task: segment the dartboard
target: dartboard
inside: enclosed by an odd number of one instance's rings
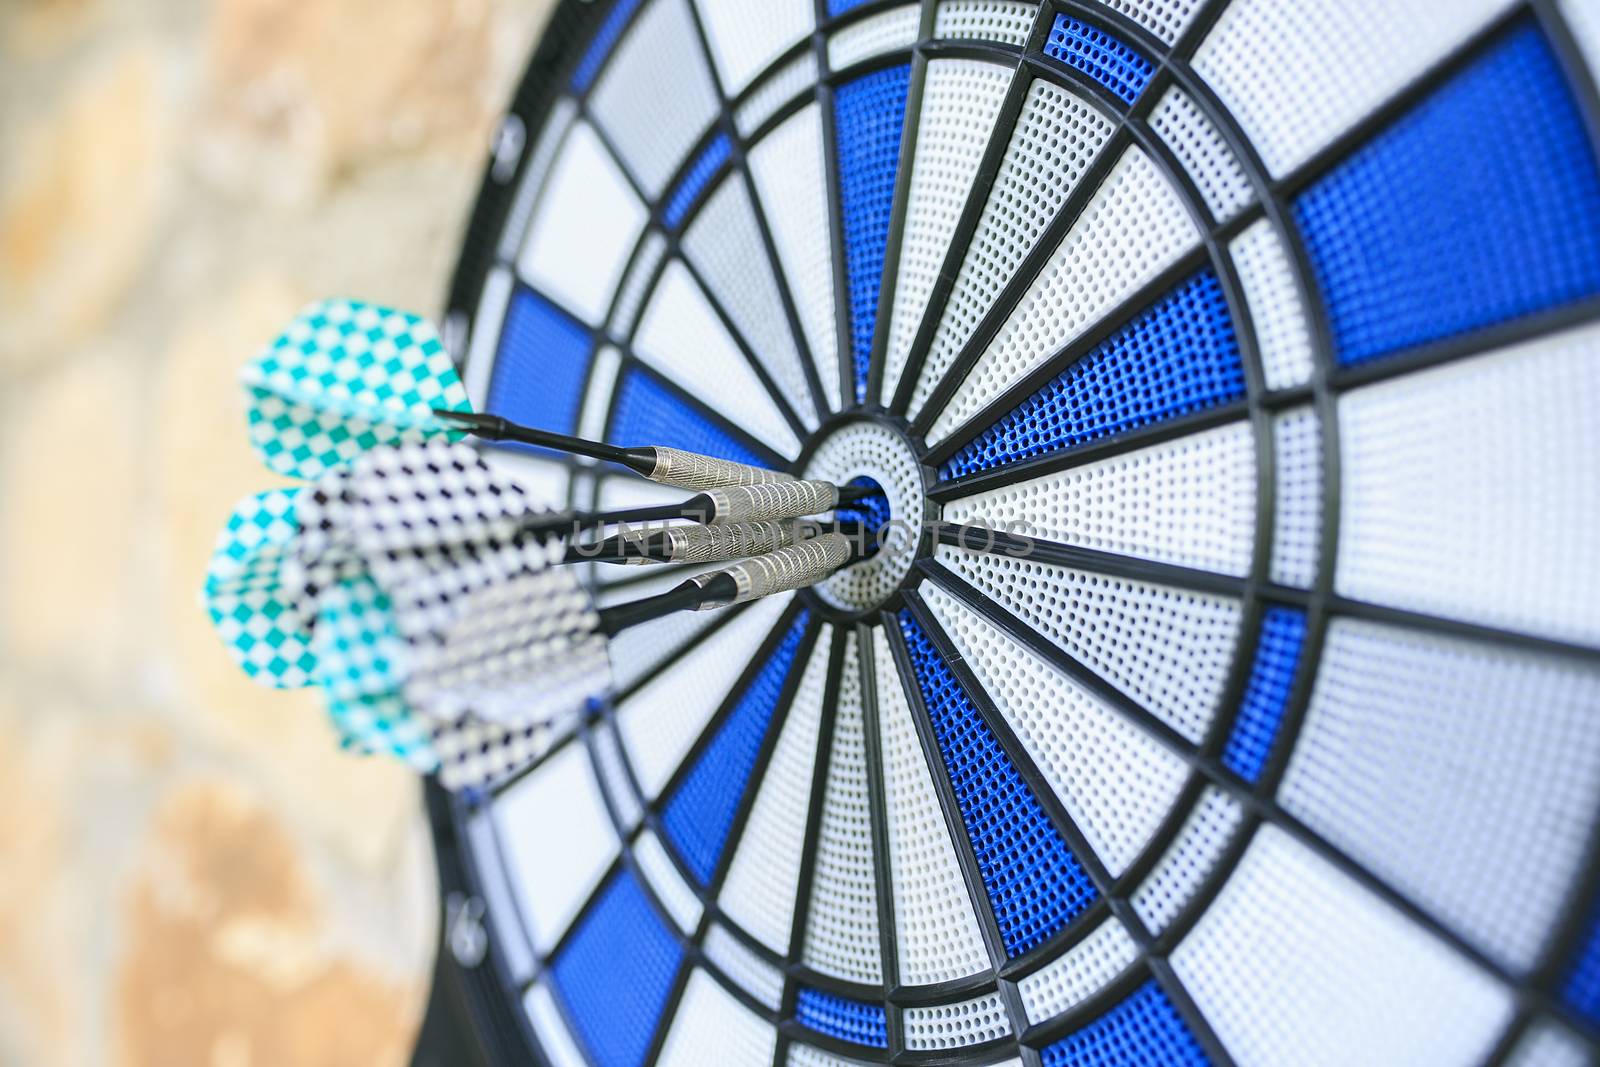
[[[440,845],[485,918],[477,968],[515,1061],[606,1067],[718,1064],[1580,1064],[1600,1049],[1600,329],[1599,5],[1588,0],[944,0],[568,0],[556,9],[496,144],[453,289],[445,332],[475,406],[527,424],[627,445],[667,445],[883,490],[867,512],[884,533],[876,555],[807,590],[628,630],[611,649],[616,688],[520,773],[442,808]],[[611,509],[673,498],[615,468],[505,448],[492,458],[552,502]],[[671,587],[684,569],[589,566],[601,606]]]

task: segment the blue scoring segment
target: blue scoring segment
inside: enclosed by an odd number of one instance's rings
[[[886,1015],[882,1005],[864,1003],[832,994],[810,987],[800,987],[797,991],[795,1009],[796,1020],[813,1029],[844,1041],[886,1049],[888,1043]]]
[[[1155,73],[1156,67],[1151,60],[1107,31],[1065,14],[1058,13],[1044,47],[1046,55],[1092,78],[1130,106],[1139,97]]]
[[[1041,944],[1067,925],[1099,897],[1097,890],[1044,811],[1033,792],[909,609],[901,611],[899,622],[934,734],[970,839],[1008,956],[1014,958]]]
[[[1480,58],[1299,196],[1292,206],[1323,298],[1338,362],[1356,364],[1574,302],[1600,292],[1600,172],[1578,107],[1548,41],[1533,22],[1521,22]]]
[[[602,65],[626,27],[633,13],[639,6],[641,0],[618,0],[593,38],[574,72],[571,82],[571,88],[574,93],[583,93],[588,89]]]
[[[1224,764],[1243,779],[1253,783],[1257,781],[1277,739],[1285,710],[1296,676],[1307,627],[1306,614],[1299,609],[1273,605],[1264,612],[1252,667],[1236,722],[1222,754]]]
[[[790,673],[808,621],[808,614],[802,610],[694,765],[674,791],[661,817],[665,834],[703,886],[709,883],[724,849],[738,804],[746,789],[757,755],[770,729],[782,689]]]
[[[910,72],[910,65],[901,65],[870,73],[837,87],[834,102],[845,258],[848,284],[856,401],[865,400],[870,354],[891,215]]]
[[[870,0],[827,0],[827,13],[829,17],[835,17],[862,5]]]
[[[597,1067],[639,1067],[647,1054],[684,955],[678,939],[658,916],[631,872],[622,868],[603,886],[552,964],[552,986],[572,1023],[575,1034]]]
[[[528,289],[518,286],[512,297],[500,337],[488,391],[486,410],[522,424],[561,433],[572,433],[576,428],[588,376],[593,339],[590,329],[554,304]],[[546,450],[513,444],[506,446],[549,454]]]
[[[1043,456],[1241,399],[1245,396],[1244,376],[1236,334],[1219,281],[1209,266],[1187,279],[954,454],[941,468],[941,477],[948,480]]]
[[[1208,1064],[1209,1060],[1196,1039],[1158,984],[1153,979],[1146,982],[1127,998],[1087,1025],[1041,1051],[1042,1067],[1139,1067],[1150,1064],[1160,1064],[1164,1067],[1185,1067]]]
[[[768,466],[771,460],[756,453],[735,436],[709,420],[695,407],[671,390],[650,373],[637,367],[630,367],[622,372],[616,391],[607,438],[608,443],[626,446],[655,445],[674,447],[758,466]]]
[[[667,226],[672,229],[678,228],[689,210],[698,199],[712,178],[728,160],[731,154],[732,143],[725,133],[719,133],[701,152],[685,173],[677,186],[670,194],[663,212],[663,218]]]
[[[1560,990],[1561,999],[1574,1011],[1595,1026],[1600,1027],[1600,902],[1596,902],[1588,919],[1575,957]]]

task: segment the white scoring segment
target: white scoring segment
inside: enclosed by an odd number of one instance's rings
[[[1452,0],[1448,3],[1396,2],[1392,0],[1232,0],[1195,55],[1192,66],[1239,123],[1275,178],[1293,171],[1344,131],[1413,81],[1507,7],[1513,0]]]
[[[1489,976],[1280,829],[1266,825],[1259,830],[1232,877],[1201,920],[1170,958],[1176,973],[1239,1067],[1341,1067],[1348,1064],[1481,1063],[1513,1009],[1509,993]]]
[[[1308,383],[1312,368],[1312,348],[1310,330],[1299,288],[1285,245],[1268,219],[1252,223],[1228,248],[1242,285],[1262,364],[1265,384],[1270,392]]]
[[[531,987],[524,999],[524,1007],[540,1043],[540,1048],[553,1067],[588,1067],[588,1062],[579,1049],[561,1014],[549,986],[541,981]]]
[[[591,724],[589,738],[593,762],[598,776],[615,812],[616,822],[623,833],[630,833],[642,817],[642,808],[630,780],[626,763],[616,731],[610,722],[602,720]]]
[[[709,49],[725,94],[731,97],[738,95],[755,77],[791,46],[810,34],[815,24],[815,6],[812,0],[764,0],[758,5],[745,0],[694,0],[707,36]]]
[[[841,386],[832,255],[832,221],[827,197],[828,181],[824,168],[820,106],[813,102],[791,116],[750,149],[748,159],[753,179],[806,336],[806,341],[833,411],[841,408]]]
[[[1118,876],[1137,858],[1169,813],[1188,777],[1188,765],[1181,757],[1075,681],[1059,672],[932,583],[926,582],[919,588],[928,606],[960,654],[1091,847],[1113,876]]]
[[[842,1057],[807,1044],[796,1042],[790,1046],[787,1062],[788,1067],[865,1067],[862,1061]]]
[[[634,345],[636,355],[706,404],[784,456],[792,457],[799,452],[799,441],[744,355],[705,298],[703,292],[680,261],[668,263],[640,321]]]
[[[1600,6],[1589,0],[1559,0],[1558,5],[1572,35],[1587,62],[1592,78],[1600,71]]]
[[[1018,987],[1027,1017],[1033,1023],[1043,1022],[1079,1004],[1107,986],[1136,961],[1139,955],[1139,947],[1123,924],[1115,917],[1108,917],[1072,947],[1038,971],[1021,979]]]
[[[1279,794],[1284,808],[1515,972],[1526,972],[1536,963],[1583,861],[1595,810],[1600,806],[1600,734],[1594,716],[1600,705],[1600,667],[1343,617],[1330,625],[1310,706]]]
[[[1256,455],[1251,424],[1243,421],[945,503],[943,517],[949,523],[982,525],[1027,537],[1237,576],[1250,570],[1256,515]]]
[[[905,1045],[909,1050],[932,1051],[954,1049],[995,1041],[1010,1035],[1012,1031],[1008,1013],[999,994],[991,993],[967,1000],[927,1007],[906,1007],[902,1014]]]
[[[808,48],[762,79],[746,99],[736,106],[734,117],[735,124],[741,136],[748,138],[783,106],[802,94],[810,96],[817,80],[818,60],[814,50]]]
[[[1030,88],[946,303],[911,396],[908,414],[915,416],[991,307],[1062,207],[1112,131],[1110,122],[1093,106],[1069,90],[1037,79]],[[893,398],[900,375],[891,366],[884,382],[884,397]]]
[[[707,959],[740,988],[770,1009],[777,1011],[783,994],[784,978],[782,971],[760,957],[722,925],[713,923],[708,929],[702,947]]]
[[[729,918],[779,956],[788,955],[801,859],[817,757],[819,728],[832,640],[832,626],[822,626],[754,801],[721,890],[720,908]]]
[[[1167,91],[1150,116],[1149,123],[1172,150],[1198,190],[1215,222],[1224,223],[1240,212],[1252,199],[1252,190],[1241,163],[1226,144],[1215,124],[1181,88],[1175,86]]]
[[[685,879],[668,854],[666,848],[654,831],[647,829],[640,833],[632,846],[633,857],[643,879],[662,906],[685,935],[693,935],[704,909],[700,897]]]
[[[793,594],[782,594],[752,603],[709,638],[701,641],[618,706],[616,719],[622,740],[646,798],[653,798],[660,791],[773,628]]]
[[[931,445],[943,441],[1030,372],[1197,245],[1200,233],[1177,191],[1141,149],[1129,148],[1112,170],[934,422],[927,437]]]
[[[1169,45],[1175,44],[1203,6],[1204,0],[1100,0],[1104,5],[1122,14],[1143,26],[1156,36]]]
[[[1242,824],[1243,812],[1238,800],[1214,786],[1208,786],[1188,814],[1174,839],[1130,899],[1132,905],[1150,933],[1159,936],[1192,899],[1215,870],[1224,852]]]
[[[952,59],[931,61],[926,68],[887,342],[885,379],[891,392],[901,375],[930,294],[941,269],[974,176],[987,146],[1004,96],[1013,76],[1009,66],[975,60]]]
[[[936,9],[933,37],[937,39],[991,40],[1018,47],[1026,44],[1038,11],[1038,4],[1013,0],[941,0]]]
[[[743,178],[736,174],[723,181],[696,216],[684,237],[685,253],[794,412],[808,428],[815,428],[818,419],[799,351],[791,334],[777,283]]]
[[[1199,744],[1215,713],[1231,662],[1240,622],[1240,603],[1235,599],[1005,556],[941,545],[934,551],[936,560],[1190,741]]]
[[[621,354],[614,346],[606,345],[597,350],[593,359],[585,389],[577,430],[579,436],[594,440],[603,440],[610,408],[610,401],[615,389],[621,361]]]
[[[1355,390],[1339,397],[1342,488],[1336,590],[1350,597],[1590,645],[1600,645],[1600,551],[1595,550],[1600,514],[1600,423],[1593,406],[1600,393],[1600,326],[1590,326]]]
[[[926,759],[917,737],[905,691],[881,628],[873,632],[873,664],[883,764],[896,940],[900,981],[907,985],[931,984],[966,977],[988,968],[989,959]]]
[[[600,325],[609,311],[612,297],[649,214],[590,125],[582,121],[575,123],[535,205],[532,222],[518,258],[518,272],[532,284],[591,325]]]
[[[766,1064],[771,1062],[776,1042],[776,1030],[773,1025],[754,1014],[701,968],[695,968],[689,977],[680,1006],[673,1018],[657,1062],[662,1067],[701,1067],[714,1063],[743,1064]]]
[[[829,38],[827,46],[828,66],[834,70],[839,70],[886,53],[910,48],[918,39],[921,17],[920,4],[906,4],[864,18],[834,32]]]
[[[626,166],[649,197],[658,198],[698,137],[718,114],[720,104],[687,0],[649,0],[603,69],[588,103],[592,113],[611,139]]]
[[[531,773],[499,795],[494,810],[503,857],[520,895],[523,916],[535,951],[543,956],[556,944],[618,853],[618,842],[605,808],[587,750],[580,743],[568,742]],[[561,818],[550,818],[554,811],[560,811]]]
[[[659,231],[651,230],[645,234],[618,290],[608,328],[613,335],[626,338],[631,335],[651,286],[654,282],[667,249],[666,239]]]
[[[847,634],[818,836],[809,920],[802,954],[805,963],[820,972],[863,984],[881,984],[883,976],[876,882],[858,640],[854,631]]]
[[[1593,1060],[1592,1049],[1573,1032],[1558,1024],[1541,1021],[1530,1028],[1506,1062],[1507,1067],[1591,1067]]]
[[[453,353],[461,367],[463,383],[474,410],[485,410],[489,385],[501,329],[515,283],[513,273],[504,266],[496,266],[487,273],[473,318],[468,349],[463,359],[460,353]]]
[[[1324,482],[1323,475],[1324,460],[1320,418],[1315,408],[1309,406],[1285,410],[1272,417],[1275,481],[1273,541],[1269,575],[1274,583],[1309,589],[1316,577],[1321,551]]]

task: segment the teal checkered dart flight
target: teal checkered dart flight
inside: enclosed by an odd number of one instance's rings
[[[297,595],[287,563],[294,552],[300,529],[296,519],[296,503],[303,489],[275,489],[251,496],[238,504],[223,529],[209,564],[202,592],[203,603],[231,656],[252,680],[277,688],[293,688],[311,684],[316,664],[309,629],[296,601]]]
[[[469,433],[485,439],[517,441],[615,463],[662,484],[700,490],[791,480],[790,474],[667,447],[621,447],[519,425],[494,415],[474,413],[466,391],[434,326],[421,316],[348,299],[331,299],[308,306],[243,372],[251,443],[271,470],[310,481],[373,448],[440,438],[458,440]]]
[[[435,415],[435,410],[471,413],[469,398],[433,325],[419,316],[345,298],[317,302],[300,313],[280,336],[244,368],[241,376],[248,398],[249,439],[269,468],[287,476],[313,480],[373,447],[464,435]]]

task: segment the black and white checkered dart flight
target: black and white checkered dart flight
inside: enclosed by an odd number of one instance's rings
[[[597,611],[573,569],[553,566],[569,557],[563,534],[575,519],[540,509],[514,482],[495,472],[465,443],[437,440],[365,450],[303,489],[251,498],[227,526],[205,593],[214,620],[248,673],[277,686],[318,684],[348,748],[393,754],[423,771],[436,771],[447,788],[478,786],[510,773],[538,754],[543,733],[577,715],[611,686],[607,637],[676,610],[718,607],[812,583],[850,561],[853,544],[836,530],[806,539],[768,519],[668,528],[658,542],[662,560],[714,560],[719,552],[775,551],[692,579],[666,594]],[[713,520],[832,505],[831,486],[791,483],[712,490],[696,498]]]

